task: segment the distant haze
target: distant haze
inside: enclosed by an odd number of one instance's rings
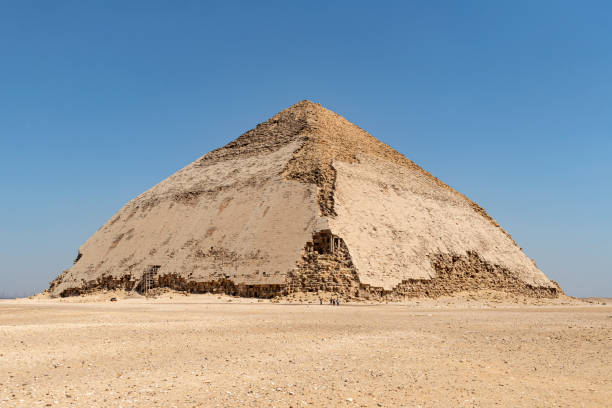
[[[26,291],[4,292],[0,292],[0,299],[9,299],[22,298],[30,296],[35,294],[40,291],[34,290],[29,290],[31,291]]]
[[[78,247],[128,201],[212,149],[218,148],[273,114],[304,98],[319,102],[356,123],[480,205],[505,228],[545,274],[574,296],[612,296],[612,217],[609,210],[612,199],[612,100],[611,5],[607,2],[487,2],[392,2],[374,6],[371,2],[309,2],[296,5],[284,2],[227,2],[213,6],[206,2],[22,2],[0,3],[0,251],[0,296],[20,296],[41,290],[76,258]]]

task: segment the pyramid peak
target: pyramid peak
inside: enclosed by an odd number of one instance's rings
[[[324,107],[322,104],[305,99],[292,105],[277,113],[273,118],[284,113],[301,114],[306,114],[309,116],[316,116],[322,114],[331,114],[337,116],[341,116],[334,112]]]
[[[335,112],[326,108],[319,103],[304,99],[284,109],[276,114],[267,121],[259,125],[275,124],[279,122],[290,123],[300,123],[309,128],[326,127],[341,127],[348,126],[357,128],[357,126]]]
[[[311,101],[307,99],[303,99],[292,106],[298,107],[307,106],[322,106],[321,104]]]

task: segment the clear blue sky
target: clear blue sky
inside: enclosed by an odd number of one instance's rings
[[[76,257],[77,248],[126,202],[205,153],[224,144],[284,108],[302,99],[314,100],[350,119],[483,206],[517,241],[549,277],[556,280],[573,296],[612,296],[612,3],[605,1],[403,1],[399,2],[319,1],[299,2],[113,1],[52,1],[4,0],[0,6],[0,292],[21,294],[41,290]]]

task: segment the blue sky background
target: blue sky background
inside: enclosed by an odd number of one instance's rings
[[[612,3],[605,1],[403,1],[399,2],[319,1],[302,2],[110,1],[6,1],[0,3],[0,294],[23,294],[41,290],[62,270],[70,266],[79,246],[126,202],[205,153],[224,144],[302,98],[316,101],[348,118],[483,206],[515,239],[550,278],[558,281],[571,296],[612,296]]]

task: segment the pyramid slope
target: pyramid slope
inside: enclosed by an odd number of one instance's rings
[[[195,291],[222,291],[244,295],[267,296],[298,290],[330,290],[350,296],[437,295],[469,289],[494,288],[543,296],[554,296],[561,290],[545,276],[502,228],[477,205],[428,173],[399,153],[340,116],[312,102],[303,101],[277,114],[223,147],[205,155],[128,203],[80,248],[77,262],[50,285],[51,294],[66,296],[106,287],[137,289],[152,266],[156,267],[155,285]]]

